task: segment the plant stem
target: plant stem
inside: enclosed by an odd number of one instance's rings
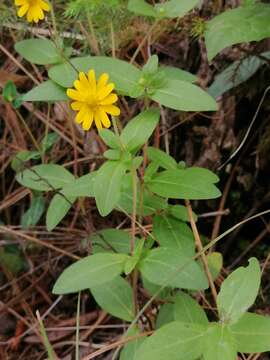
[[[76,343],[75,354],[75,358],[76,360],[80,360],[79,353],[79,346],[80,328],[80,302],[81,292],[79,292],[78,295],[77,306],[76,323]]]
[[[136,224],[136,220],[137,200],[137,174],[133,164],[132,165],[131,169],[132,181],[132,190],[133,194],[132,211],[132,217],[131,232],[130,251],[131,255],[133,255],[135,246],[135,242]]]
[[[189,219],[194,236],[197,249],[201,253],[201,257],[203,264],[208,280],[212,294],[213,298],[216,304],[217,297],[217,293],[214,282],[212,278],[212,275],[209,269],[209,268],[206,256],[203,250],[204,249],[201,240],[196,224],[193,218],[192,209],[191,205],[189,200],[185,200],[185,204],[188,212]]]

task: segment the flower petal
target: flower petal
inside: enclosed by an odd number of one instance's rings
[[[88,73],[88,79],[90,87],[92,92],[96,92],[96,81],[95,72],[94,70],[90,70]]]
[[[97,85],[97,91],[101,90],[104,86],[105,87],[109,78],[109,75],[107,73],[103,73],[99,78]]]
[[[75,101],[74,103],[73,101],[70,105],[73,110],[76,111],[80,110],[84,104],[83,102]]]
[[[83,130],[88,131],[90,129],[94,119],[94,114],[92,110],[88,109],[85,119],[82,124]]]
[[[87,119],[88,108],[87,105],[83,105],[85,106],[82,106],[75,118],[75,121],[79,124],[83,122]]]
[[[21,6],[17,13],[17,14],[19,17],[23,17],[27,12],[29,8],[29,6],[30,5],[26,4],[22,6]]]
[[[75,80],[73,84],[75,88],[76,89],[80,92],[82,92],[86,91],[86,89],[82,82],[79,80]]]
[[[113,90],[115,86],[113,83],[110,83],[104,87],[100,90],[99,91],[97,95],[98,95],[99,100],[102,100],[108,96]]]
[[[29,5],[27,1],[25,0],[15,0],[15,5],[18,6]]]
[[[79,75],[79,79],[82,85],[85,89],[89,89],[89,82],[87,78],[85,73],[84,72],[80,72]]]
[[[102,124],[101,119],[99,115],[99,113],[97,110],[94,114],[94,118],[95,124],[98,130],[101,130],[102,128]]]
[[[111,123],[106,112],[100,109],[98,111],[98,116],[102,124],[105,128],[109,128],[111,125]]]
[[[102,105],[102,110],[103,110],[107,113],[113,116],[119,116],[120,114],[120,108],[116,107],[118,106],[112,105],[104,105],[103,107]]]
[[[66,92],[67,96],[74,100],[81,101],[83,100],[82,97],[81,93],[76,90],[68,88]]]
[[[30,5],[29,8],[29,9],[27,13],[27,20],[28,22],[32,22],[34,17],[34,14],[33,9]]]
[[[114,103],[118,100],[118,96],[116,94],[112,93],[113,94],[110,94],[105,98],[101,101],[98,103],[101,105],[110,105]]]
[[[38,0],[38,3],[41,9],[48,12],[49,10],[50,12],[50,6],[46,1],[42,0]]]

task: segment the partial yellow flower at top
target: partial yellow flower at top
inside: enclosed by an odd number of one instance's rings
[[[94,122],[98,130],[102,129],[103,127],[108,128],[112,125],[108,115],[117,116],[120,114],[120,109],[113,104],[117,102],[118,98],[116,94],[112,92],[115,87],[113,83],[108,83],[109,75],[105,73],[103,73],[96,82],[95,70],[90,70],[87,75],[83,72],[79,72],[79,79],[74,81],[74,88],[67,89],[67,96],[76,101],[71,103],[71,108],[79,113],[75,116],[75,121],[80,124],[81,123],[84,130],[89,130],[94,120]]]
[[[15,5],[19,7],[18,11],[17,13],[19,17],[22,17],[26,15],[26,18],[28,22],[33,22],[37,23],[39,20],[43,20],[45,16],[44,11],[48,12],[50,9],[50,5],[44,0],[15,0]]]

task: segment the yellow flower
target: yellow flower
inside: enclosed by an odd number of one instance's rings
[[[49,11],[50,7],[48,3],[44,0],[15,0],[15,5],[16,5],[21,8],[19,8],[17,13],[19,17],[22,17],[26,15],[27,21],[29,22],[33,22],[37,23],[39,20],[43,20],[45,16],[43,11]]]
[[[95,72],[94,70],[90,70],[87,77],[84,72],[79,72],[79,80],[75,80],[74,85],[75,90],[73,89],[67,89],[67,96],[76,101],[71,103],[71,108],[78,112],[75,119],[76,123],[82,123],[83,130],[89,130],[94,120],[94,122],[98,130],[102,129],[103,127],[108,128],[112,125],[107,114],[114,116],[118,116],[120,114],[120,110],[117,106],[113,105],[118,99],[117,95],[113,93],[114,85],[113,83],[107,83],[109,78],[108,74],[104,73],[99,77],[98,81],[96,81]]]

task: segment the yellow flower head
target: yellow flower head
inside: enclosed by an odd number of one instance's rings
[[[29,22],[33,22],[37,23],[39,20],[43,20],[45,16],[43,11],[49,11],[50,7],[48,3],[44,0],[15,0],[15,6],[16,4],[19,8],[17,13],[19,17],[22,17],[26,15],[27,21]]]
[[[89,130],[94,120],[94,122],[98,130],[102,129],[103,127],[108,128],[112,125],[107,114],[117,116],[120,114],[120,110],[117,106],[113,105],[118,99],[117,95],[113,93],[114,85],[113,83],[107,83],[109,78],[108,74],[104,73],[99,77],[98,81],[96,81],[95,72],[94,70],[90,70],[87,77],[84,72],[79,72],[79,79],[74,82],[75,89],[67,89],[67,96],[76,101],[71,103],[71,108],[78,112],[75,119],[76,123],[82,123],[83,130]]]

